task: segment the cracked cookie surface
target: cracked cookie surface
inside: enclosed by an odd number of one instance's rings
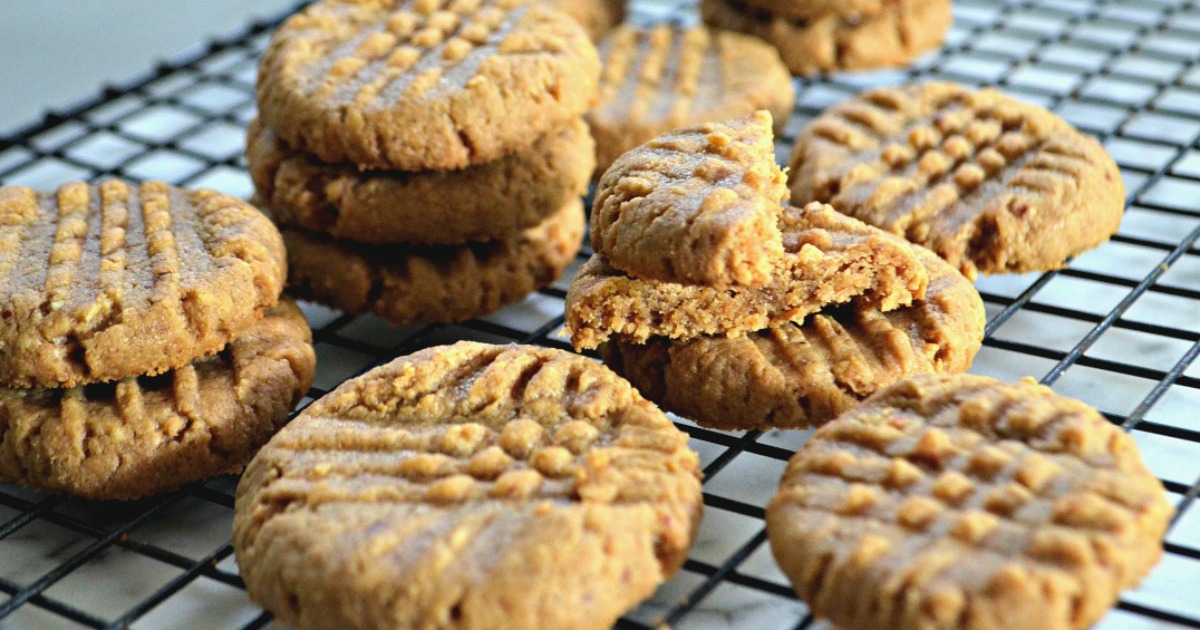
[[[580,269],[567,294],[566,323],[577,348],[592,349],[612,337],[639,344],[653,337],[684,339],[721,335],[730,337],[790,322],[798,322],[818,310],[854,299],[890,312],[924,296],[930,279],[912,244],[838,213],[824,204],[811,204],[805,208],[786,208],[780,216],[785,254],[772,273],[770,285],[759,288],[721,288],[644,280],[632,277],[610,266],[602,256],[596,255]]]
[[[705,28],[664,25],[647,28],[626,24],[617,29],[599,45],[602,64],[600,104],[586,115],[597,142],[597,175],[602,174],[623,154],[660,135],[688,126],[749,116],[760,110],[768,110],[774,118],[776,131],[780,131],[792,113],[794,90],[789,72],[774,49],[758,39],[738,33]]]
[[[953,20],[951,0],[883,0],[880,10],[872,15],[847,15],[832,11],[810,19],[791,18],[774,10],[751,6],[744,0],[702,0],[701,12],[706,23],[712,26],[743,32],[758,37],[777,47],[781,57],[793,73],[802,75],[843,70],[861,70],[904,65],[923,53],[940,47]]]
[[[917,249],[918,258],[926,269],[930,280],[924,299],[886,313],[873,306],[854,303],[814,314],[803,324],[788,324],[727,338],[709,337],[677,342],[654,337],[643,345],[612,339],[599,348],[606,365],[629,380],[645,396],[668,410],[705,426],[725,430],[819,427],[880,389],[910,375],[966,372],[981,345],[985,323],[984,305],[973,285],[952,267],[927,250]]]
[[[270,208],[278,223],[359,243],[405,243],[441,245],[510,238],[546,220],[572,199],[585,194],[594,168],[594,146],[585,123],[578,120],[537,140],[531,148],[484,164],[457,171],[410,172],[400,171],[361,171],[353,165],[330,165],[288,147],[256,119],[249,127],[247,161],[258,195]]]
[[[1082,630],[1097,621],[1115,601],[1120,591],[1138,583],[1162,555],[1161,541],[1172,512],[1162,485],[1145,466],[1134,439],[1090,407],[1030,381],[1008,384],[981,376],[920,376],[889,387],[818,431],[790,461],[779,491],[767,509],[767,530],[777,562],[816,615],[848,630],[939,628],[1043,628],[1049,630]]]
[[[498,159],[510,153],[528,148],[534,140],[578,118],[594,103],[600,67],[595,48],[582,28],[567,16],[526,0],[322,0],[287,20],[274,34],[261,63],[258,84],[258,105],[263,123],[291,146],[328,162],[349,162],[366,169],[453,170]]]
[[[607,628],[679,569],[691,544],[702,510],[698,455],[688,447],[688,437],[622,379],[592,360],[555,349],[463,343],[420,351],[347,382],[305,410],[256,455],[238,487],[233,538],[238,562],[251,597],[291,628]]]
[[[642,279],[723,287],[767,285],[784,251],[780,228],[781,202],[789,198],[786,177],[775,161],[771,114],[762,110],[749,118],[703,124],[667,133],[620,157],[602,178],[597,187],[591,220],[591,239],[594,250],[616,268]]]
[[[888,4],[890,0],[740,0],[747,6],[778,16],[801,20],[815,20],[832,14],[847,19],[864,18],[873,16],[882,12]]]
[[[845,213],[930,248],[973,278],[977,273],[1019,273],[1060,268],[1068,258],[1103,243],[1118,230],[1125,203],[1125,188],[1118,167],[1101,144],[1040,106],[1021,102],[992,89],[976,90],[947,82],[867,91],[825,112],[800,134],[792,159],[791,186],[795,197],[824,201]]]
[[[494,312],[555,281],[573,260],[581,247],[585,223],[582,201],[573,199],[547,220],[508,239],[457,246],[426,247],[340,243],[322,235],[288,228],[282,229],[289,256],[288,290],[298,297],[309,299],[352,313],[371,311],[396,325],[464,321]]]
[[[165,372],[217,351],[255,323],[278,299],[286,273],[285,251],[278,230],[246,202],[211,191],[178,189],[157,181],[136,185],[110,179],[95,186],[73,181],[50,193],[18,186],[0,188],[0,377],[0,383],[10,387],[65,387]]]
[[[287,300],[272,308],[220,352],[158,376],[126,378],[115,382],[62,389],[0,389],[0,480],[44,490],[101,500],[130,500],[176,489],[183,485],[219,475],[238,472],[282,424],[311,383],[316,363],[308,323],[295,304]]]

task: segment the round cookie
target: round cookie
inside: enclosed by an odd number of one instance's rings
[[[593,45],[580,25],[559,12],[521,0],[322,0],[287,20],[274,34],[260,66],[257,100],[263,123],[292,147],[328,162],[350,162],[364,169],[449,170],[487,162],[529,147],[535,140],[581,116],[595,101],[600,65]]]
[[[458,171],[360,171],[351,164],[330,165],[286,146],[256,119],[249,126],[247,160],[258,194],[271,209],[278,223],[329,235],[336,239],[368,243],[409,243],[443,245],[508,238],[547,219],[574,198],[585,194],[594,166],[594,145],[585,123],[578,119],[536,141],[532,147],[494,161]]]
[[[1125,203],[1125,187],[1118,168],[1101,144],[1040,106],[1023,103],[992,89],[976,90],[956,84],[934,83],[867,91],[825,112],[798,136],[792,160],[790,182],[795,198],[822,200],[845,213],[930,248],[967,274],[1020,273],[1061,268],[1068,258],[1102,243],[1118,230]]]
[[[623,21],[626,14],[626,0],[539,0],[544,4],[568,15],[580,23],[594,40],[598,40]]]
[[[600,346],[603,362],[664,408],[705,426],[725,430],[818,427],[858,404],[866,397],[900,379],[917,374],[962,372],[968,369],[981,346],[986,317],[982,299],[969,281],[926,249],[913,248],[928,271],[929,283],[925,298],[903,308],[886,312],[860,302],[811,315],[803,324],[791,324],[731,337],[705,337],[688,341],[672,341],[659,337],[641,345],[617,339]]]
[[[744,0],[702,0],[701,11],[705,22],[712,26],[746,33],[761,38],[777,48],[784,62],[794,74],[807,75],[823,71],[862,70],[904,65],[923,53],[940,47],[953,20],[951,0],[896,0],[886,3],[880,13],[869,17],[845,17],[832,12],[811,20],[796,20],[747,6]]]
[[[111,179],[96,186],[74,181],[46,194],[18,186],[0,188],[0,370],[0,383],[9,387],[67,387],[134,376],[158,374],[217,351],[257,322],[264,309],[276,304],[286,273],[285,251],[279,233],[264,216],[245,202],[211,191],[189,191],[150,181],[138,186]]]
[[[1172,514],[1163,486],[1144,465],[1135,440],[1084,403],[1060,396],[1030,380],[1011,385],[980,376],[922,376],[893,385],[819,430],[790,461],[779,491],[766,510],[767,530],[775,557],[815,615],[845,630],[955,628],[1035,628],[1049,630],[1083,630],[1098,620],[1116,600],[1120,591],[1138,583],[1162,555],[1161,540]]]
[[[99,500],[131,500],[171,490],[189,483],[239,470],[284,422],[311,383],[316,365],[310,331],[303,315],[291,301],[281,302],[219,353],[156,377],[129,377],[116,382],[63,389],[0,389],[0,481]]]
[[[688,126],[749,116],[762,109],[772,113],[777,131],[781,131],[791,114],[794,103],[794,89],[790,75],[775,49],[759,40],[742,34],[700,27],[682,28],[666,24],[648,28],[624,24],[600,44],[602,64],[600,104],[586,115],[597,144],[597,176],[603,174],[618,157],[660,135]]]
[[[698,456],[688,446],[688,437],[622,379],[592,360],[562,351],[528,347],[461,343],[406,356],[346,383],[305,410],[256,455],[238,487],[233,536],[237,560],[251,598],[293,629],[475,628],[606,629],[681,567],[702,514]]]
[[[506,240],[457,246],[434,247],[374,246],[339,243],[321,235],[284,228],[283,233],[289,256],[289,293],[353,313],[371,311],[397,325],[405,324],[466,321],[498,310],[555,281],[576,256],[581,246],[585,220],[582,203],[576,198],[543,223]]]

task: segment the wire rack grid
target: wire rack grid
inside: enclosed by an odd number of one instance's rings
[[[1139,588],[1126,593],[1101,628],[1200,628],[1200,509],[1194,507],[1200,487],[1200,367],[1200,248],[1200,8],[1194,0],[956,0],[954,27],[943,50],[927,56],[910,69],[797,80],[798,106],[779,145],[779,158],[786,161],[792,138],[813,115],[864,87],[933,79],[999,85],[1016,96],[1044,104],[1103,141],[1121,165],[1130,195],[1126,219],[1113,241],[1054,273],[988,278],[978,283],[989,313],[986,339],[973,371],[1008,379],[1032,374],[1062,393],[1086,400],[1134,436],[1177,507],[1161,564]],[[247,601],[228,539],[236,478],[220,478],[169,495],[127,504],[94,503],[0,484],[0,628],[259,628],[272,625],[270,616]],[[200,47],[0,141],[0,183],[50,188],[65,180],[118,176],[133,180],[156,179],[247,196],[252,192],[242,158],[244,125],[253,117],[256,60],[280,16]],[[819,628],[770,558],[761,516],[787,460],[808,435],[803,432],[715,432],[679,420],[704,463],[706,516],[684,570],[618,626],[645,629],[664,623],[681,628]],[[497,314],[465,324],[391,328],[372,316],[351,316],[306,304],[321,367],[305,404],[350,377],[402,354],[461,339],[528,343],[570,349],[560,334],[568,274],[554,285]],[[692,20],[693,1],[656,1],[638,4],[639,20]]]

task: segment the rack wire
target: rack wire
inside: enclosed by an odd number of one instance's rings
[[[1200,8],[1194,0],[956,0],[956,22],[945,47],[908,69],[797,80],[798,106],[778,149],[785,161],[796,132],[821,110],[865,87],[935,79],[999,85],[1016,96],[1046,105],[1104,141],[1122,168],[1131,202],[1119,235],[1060,272],[983,279],[979,284],[989,312],[986,341],[973,371],[1009,379],[1032,374],[1060,392],[1086,400],[1134,436],[1177,508],[1161,565],[1100,624],[1106,628],[1200,628],[1200,510],[1195,507],[1200,486],[1200,364],[1200,145]],[[272,624],[270,616],[247,601],[228,540],[236,477],[200,483],[173,494],[126,504],[95,503],[0,484],[0,628],[261,628]],[[0,183],[49,188],[72,178],[159,179],[246,196],[251,192],[242,157],[244,124],[253,116],[256,61],[280,15],[189,52],[0,141]],[[805,432],[716,432],[679,420],[704,462],[706,515],[694,549],[680,574],[618,625],[623,628],[680,627],[819,628],[771,560],[761,517],[786,461],[807,436]],[[307,402],[364,370],[419,349],[460,339],[528,343],[570,349],[560,334],[567,277],[514,307],[468,324],[391,328],[372,316],[351,316],[306,304],[321,366]],[[689,20],[690,0],[642,2],[638,20]]]

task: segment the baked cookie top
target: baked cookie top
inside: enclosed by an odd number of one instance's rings
[[[598,170],[603,173],[623,154],[662,134],[688,126],[749,116],[759,110],[767,110],[774,116],[777,131],[787,121],[794,104],[794,90],[790,74],[774,48],[759,39],[742,34],[700,27],[685,28],[666,24],[648,28],[625,23],[600,44],[600,53],[603,64],[600,104],[586,115],[598,145]]]
[[[219,350],[259,320],[264,309],[276,304],[287,272],[282,238],[270,221],[245,202],[211,191],[178,189],[157,181],[134,185],[111,179],[97,185],[70,182],[47,194],[18,186],[0,188],[0,381],[8,387],[67,387],[134,376],[158,374]]]
[[[100,500],[130,500],[162,492],[217,475],[238,472],[254,452],[271,437],[310,386],[316,365],[308,324],[297,306],[285,298],[220,352],[155,377],[131,377],[103,385],[23,390],[0,388],[0,414],[5,420],[5,430],[0,438],[0,480],[51,491]]]
[[[310,299],[353,313],[372,311],[395,325],[464,321],[492,313],[555,281],[574,260],[581,247],[586,220],[581,200],[573,199],[540,224],[504,240],[456,246],[424,247],[368,246],[340,242],[318,234],[287,228],[282,229],[289,256],[289,292],[301,298]]]
[[[1125,188],[1118,167],[1101,144],[1040,106],[1021,102],[992,89],[976,90],[956,84],[932,83],[867,91],[825,112],[799,135],[792,160],[791,185],[795,197],[823,201],[848,214],[930,248],[972,277],[977,273],[1016,273],[1059,268],[1072,256],[1105,242],[1118,228],[1124,208]]]
[[[681,566],[702,512],[698,457],[688,446],[686,435],[622,379],[594,361],[562,351],[528,347],[459,343],[406,356],[346,383],[305,410],[256,455],[238,487],[233,538],[239,565],[253,599],[296,628],[492,627],[606,628]]]
[[[289,147],[256,119],[248,127],[247,163],[257,191],[278,223],[361,243],[388,244],[458,245],[468,242],[510,239],[548,219],[571,200],[585,194],[594,169],[594,145],[585,123],[577,119],[537,140],[531,147],[487,163],[457,171],[412,172],[400,171],[361,171],[352,164],[329,164]]]
[[[1172,512],[1161,483],[1148,471],[1132,438],[1093,409],[1028,380],[1011,385],[979,376],[920,376],[882,390],[863,404],[818,431],[790,463],[778,493],[767,509],[767,529],[777,561],[815,614],[842,628],[1041,628],[1059,630],[1087,628],[1103,615],[1122,589],[1135,585],[1162,556],[1161,540]]]
[[[770,284],[760,288],[722,288],[645,280],[632,277],[610,266],[604,257],[597,255],[580,269],[569,290],[566,302],[566,324],[577,348],[592,349],[612,336],[639,344],[654,336],[683,340],[706,336],[733,336],[791,322],[802,322],[810,313],[855,299],[890,312],[925,296],[929,277],[912,244],[839,213],[820,203],[802,208],[788,208],[780,214],[784,255],[772,270]]]
[[[582,115],[595,100],[600,65],[594,47],[578,23],[558,12],[524,0],[322,0],[287,20],[274,35],[261,63],[258,84],[258,104],[263,121],[291,146],[330,162],[349,161],[364,169],[449,170],[493,160],[530,146],[536,138]]]
[[[855,302],[816,313],[802,324],[791,323],[732,337],[704,337],[687,341],[650,340],[644,345],[612,340],[599,348],[605,362],[651,400],[702,425],[729,431],[776,428],[805,428],[823,425],[880,389],[906,377],[921,374],[965,372],[982,345],[986,319],[983,301],[972,283],[930,251],[914,247],[930,278],[926,295],[909,306],[883,313],[877,306]]]
[[[844,70],[863,70],[906,65],[921,54],[941,46],[954,19],[951,0],[888,0],[878,2],[876,12],[854,12],[852,6],[872,3],[828,1],[820,5],[845,5],[845,12],[829,12],[808,18],[788,16],[771,8],[766,10],[753,6],[746,0],[700,0],[700,11],[704,22],[713,26],[741,32],[761,38],[778,49],[781,58],[793,73],[801,75]],[[776,3],[771,0],[756,0],[760,3],[780,4],[788,10],[796,10],[802,3]]]
[[[789,198],[785,175],[775,161],[771,114],[763,110],[746,119],[703,124],[663,135],[619,158],[604,175],[597,188],[591,221],[592,247],[614,267],[642,279],[717,287],[756,287],[768,284],[784,251],[780,229],[781,202]]]

